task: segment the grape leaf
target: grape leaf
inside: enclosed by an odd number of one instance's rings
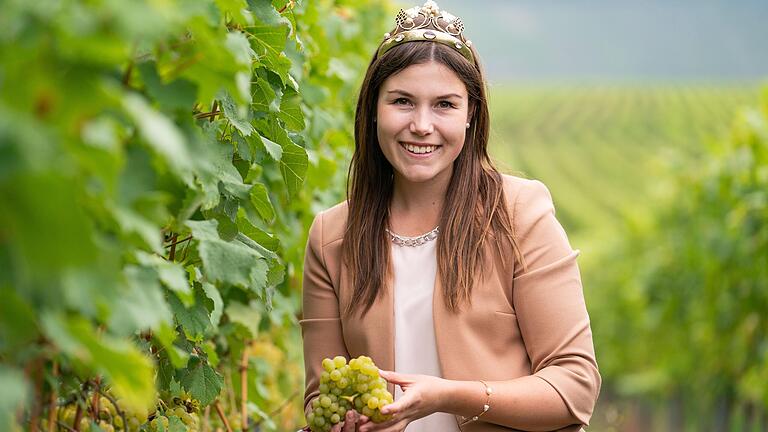
[[[190,394],[193,398],[198,400],[202,405],[206,405],[212,402],[219,394],[223,385],[223,378],[198,356],[192,356],[188,366],[181,374],[181,384]]]
[[[266,186],[262,183],[255,183],[250,192],[250,200],[253,205],[263,220],[268,223],[272,221],[275,215],[274,210],[269,198]]]

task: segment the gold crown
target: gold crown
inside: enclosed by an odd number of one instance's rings
[[[429,0],[422,6],[416,6],[406,10],[400,10],[395,19],[397,26],[393,33],[384,34],[385,39],[380,46],[378,52],[379,57],[392,48],[403,43],[415,41],[430,41],[440,43],[452,47],[473,64],[474,58],[471,48],[472,42],[463,36],[464,25],[461,19],[439,8],[436,2]]]

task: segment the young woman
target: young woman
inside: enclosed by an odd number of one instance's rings
[[[357,105],[355,128],[356,146],[349,173],[347,201],[317,215],[310,231],[305,260],[302,326],[306,369],[305,406],[317,395],[323,357],[370,355],[395,393],[395,402],[381,409],[391,420],[377,424],[351,410],[333,431],[406,431],[411,432],[546,430],[578,431],[588,423],[601,385],[575,252],[555,217],[550,193],[541,182],[499,174],[488,156],[489,117],[484,79],[475,50],[464,36],[462,22],[430,2],[398,14],[396,30],[386,36],[368,68]]]

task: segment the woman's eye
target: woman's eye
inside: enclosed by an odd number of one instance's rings
[[[405,98],[398,98],[394,100],[394,104],[399,105],[404,105],[409,103],[409,101]]]
[[[452,108],[455,106],[450,102],[446,101],[442,101],[438,103],[438,106],[441,108]]]

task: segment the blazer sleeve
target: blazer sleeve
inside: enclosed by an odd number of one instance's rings
[[[340,355],[350,357],[343,339],[338,297],[327,268],[323,250],[324,245],[323,230],[323,213],[319,213],[315,218],[311,226],[305,253],[303,276],[303,316],[300,322],[303,340],[305,371],[305,391],[304,406],[306,410],[311,399],[318,395],[319,379],[322,369],[321,363],[323,358]]]
[[[518,194],[513,208],[513,221],[517,243],[526,265],[524,269],[516,268],[513,283],[513,302],[524,343],[531,362],[532,373],[548,383],[559,393],[572,415],[574,424],[588,425],[600,390],[601,380],[596,361],[589,318],[584,299],[580,275],[576,259],[580,251],[571,248],[564,230],[555,217],[554,207],[549,191],[544,184],[538,181],[527,181]]]

